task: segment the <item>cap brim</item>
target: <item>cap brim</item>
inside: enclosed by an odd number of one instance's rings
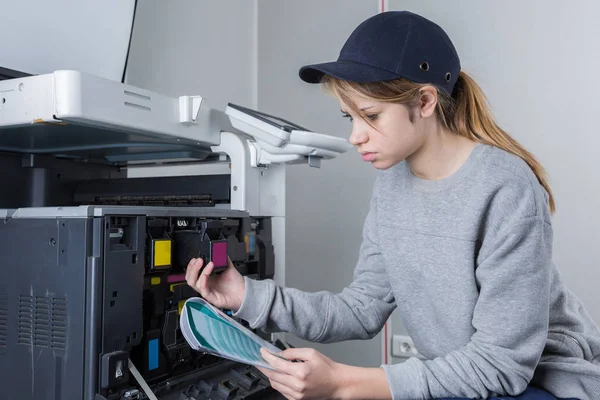
[[[347,61],[340,60],[332,62],[303,66],[299,71],[299,75],[302,80],[308,83],[320,83],[324,75],[329,75],[342,80],[357,82],[365,82],[386,81],[400,78],[399,75],[383,69],[352,61]]]

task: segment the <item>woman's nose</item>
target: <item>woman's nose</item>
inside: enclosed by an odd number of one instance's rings
[[[368,140],[368,136],[365,130],[361,125],[362,124],[358,124],[354,123],[353,126],[352,132],[350,136],[349,141],[352,145],[357,146],[361,144],[363,144]]]

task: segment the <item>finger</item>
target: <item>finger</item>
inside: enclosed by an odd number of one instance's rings
[[[192,258],[188,263],[185,269],[186,273],[185,274],[185,279],[187,280],[190,274],[190,270],[192,266],[195,262],[196,259],[194,258]]]
[[[276,369],[280,371],[290,375],[294,375],[298,366],[290,362],[280,358],[274,355],[268,351],[261,347],[261,354],[266,361],[272,366]]]
[[[196,287],[202,292],[207,290],[208,280],[208,279],[214,268],[214,264],[213,262],[209,262],[203,270],[199,277],[197,282],[196,283]]]
[[[275,382],[276,383],[283,386],[295,391],[296,393],[300,393],[303,386],[301,382],[297,377],[276,371],[260,367],[256,368],[267,377],[271,383]]]
[[[186,271],[186,280],[189,286],[194,287],[198,279],[198,275],[199,271],[203,264],[203,260],[201,259],[192,259],[188,265],[188,267]]]
[[[308,361],[314,359],[318,352],[311,348],[289,348],[278,354],[278,355],[287,359],[291,361]]]
[[[202,273],[202,275],[210,276],[214,268],[214,263],[211,261],[210,261],[203,270]]]
[[[300,394],[292,389],[280,383],[271,381],[271,387],[283,395],[288,399],[297,399],[301,398]]]
[[[288,378],[291,378],[292,376],[273,370],[272,370],[265,368],[260,368],[261,372],[269,379],[284,384]]]
[[[269,371],[268,377],[271,382],[275,382],[299,393],[302,391],[303,385],[301,381],[297,377],[283,373],[275,371]]]

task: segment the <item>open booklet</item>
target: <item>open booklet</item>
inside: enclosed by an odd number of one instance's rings
[[[235,361],[268,369],[275,370],[275,368],[268,364],[261,355],[260,351],[261,347],[281,358],[278,354],[281,350],[263,339],[224,313],[201,298],[190,298],[184,304],[180,318],[180,329],[188,344],[194,349]]]

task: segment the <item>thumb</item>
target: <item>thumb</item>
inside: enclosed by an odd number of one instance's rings
[[[280,356],[285,358],[291,361],[306,361],[313,360],[318,353],[317,351],[311,348],[289,348],[279,353]]]

